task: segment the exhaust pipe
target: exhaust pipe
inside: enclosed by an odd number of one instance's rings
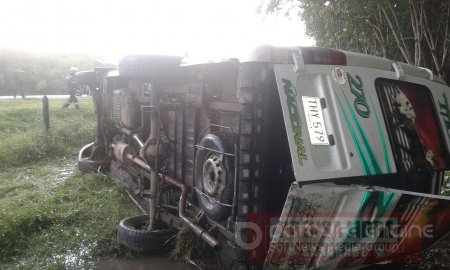
[[[210,246],[217,251],[220,249],[220,243],[211,235],[197,224],[193,222],[186,216],[186,212],[185,207],[186,207],[188,187],[183,183],[168,176],[159,173],[159,177],[168,184],[177,188],[181,190],[181,193],[178,205],[179,216],[182,221],[196,234],[200,237]]]
[[[178,180],[172,178],[163,174],[159,174],[159,176],[163,181],[172,186],[180,190],[181,193],[178,204],[178,211],[179,217],[184,224],[197,235],[216,251],[220,250],[220,243],[210,234],[204,229],[197,224],[191,221],[186,214],[186,208],[188,188],[185,184]],[[120,142],[115,145],[111,145],[117,158],[124,163],[127,164],[133,163],[141,167],[145,170],[151,173],[154,172],[151,168],[146,162],[132,154],[130,151],[127,151],[129,148],[127,144]]]

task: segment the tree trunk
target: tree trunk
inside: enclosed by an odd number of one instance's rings
[[[395,26],[387,13],[385,9],[381,4],[380,7],[389,26],[393,34],[397,44],[405,60],[408,64],[413,64],[411,57],[400,30],[399,29],[398,22],[395,16],[397,16],[396,15],[389,1],[385,2],[388,3],[390,10],[396,22]]]
[[[421,6],[419,6],[415,0],[410,0],[410,5],[411,23],[413,31],[414,39],[414,56],[415,54],[414,62],[415,66],[420,66],[421,64],[421,52],[422,54],[421,45],[421,32],[422,32],[420,28],[421,20],[423,9]]]

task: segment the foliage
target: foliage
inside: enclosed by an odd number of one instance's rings
[[[51,128],[48,132],[44,130],[41,115],[42,109],[41,100],[16,100],[12,101],[0,101],[0,133],[2,137],[0,144],[0,269],[93,269],[100,256],[134,255],[124,249],[120,248],[116,240],[116,230],[118,221],[125,217],[138,214],[137,210],[130,201],[124,190],[102,175],[92,174],[82,174],[76,171],[76,159],[79,148],[93,139],[95,128],[95,119],[91,100],[80,101],[81,111],[71,108],[62,111],[63,101],[50,100],[50,110]]]
[[[209,246],[199,237],[187,228],[183,228],[178,231],[175,237],[175,249],[171,251],[170,258],[175,261],[188,262],[193,265],[195,265],[200,269],[219,269],[215,256],[214,250]],[[210,267],[206,267],[207,264]]]
[[[267,12],[284,10],[287,3],[291,3],[291,8],[297,7],[306,26],[308,35],[315,39],[318,46],[334,48],[376,55],[405,62],[413,65],[426,67],[432,70],[436,74],[450,82],[450,61],[447,61],[450,47],[450,0],[421,0],[399,1],[384,0],[376,1],[339,0],[271,0]]]
[[[67,94],[65,88],[65,77],[70,67],[74,66],[81,70],[89,70],[95,67],[112,66],[99,59],[91,55],[73,54],[53,54],[33,53],[21,51],[4,49],[0,49],[0,95],[12,95],[16,94],[20,96],[22,89],[25,95],[34,94]]]

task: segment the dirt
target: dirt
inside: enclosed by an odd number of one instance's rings
[[[99,263],[97,263],[96,268],[100,270],[154,270],[158,269],[171,270],[184,270],[188,269],[186,264],[173,262],[163,255],[158,256],[152,256],[137,258],[130,259],[114,258],[109,258],[101,259]]]

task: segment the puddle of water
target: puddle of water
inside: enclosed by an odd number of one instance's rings
[[[39,266],[34,264],[35,269],[45,269],[49,268],[56,269],[61,269],[61,268],[70,270],[87,269],[94,269],[95,265],[94,260],[90,254],[92,247],[94,243],[89,244],[80,244],[80,246],[74,249],[68,250],[66,252],[58,254],[54,254],[49,258],[42,262],[39,262]],[[27,258],[16,262],[13,268],[15,269],[20,268],[28,268],[32,265],[35,258]]]
[[[60,168],[60,166],[57,170],[53,171],[55,172],[55,176],[54,179],[56,183],[55,184],[62,182],[73,175],[76,168],[75,167],[75,162],[71,162],[73,163],[67,163],[64,168]]]
[[[90,253],[94,244],[95,243],[90,244],[82,244],[77,248],[73,250],[68,250],[67,252],[60,254],[56,254],[52,256],[51,261],[59,261],[64,263],[64,269],[83,269],[92,268],[94,265]]]

